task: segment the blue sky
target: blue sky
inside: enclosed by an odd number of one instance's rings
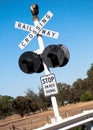
[[[21,54],[27,51],[33,51],[38,49],[39,48],[38,44],[37,37],[34,38],[27,47],[23,50],[21,50],[18,46],[19,43],[27,36],[28,32],[21,30],[15,28],[14,26],[16,21],[18,21],[29,24],[34,25],[32,18],[32,16],[30,10],[30,6],[35,3],[37,3],[39,7],[39,19],[40,19],[50,10],[54,15],[51,19],[45,26],[44,28],[52,30],[59,32],[59,38],[57,39],[49,38],[44,36],[43,38],[45,47],[51,44],[63,44],[69,49],[70,55],[70,59],[68,64],[64,67],[59,68],[51,69],[51,73],[55,73],[57,82],[68,83],[66,84],[71,84],[79,78],[83,79],[87,77],[86,73],[87,71],[90,67],[93,62],[93,0],[60,0],[62,1],[54,0],[49,0],[45,1],[41,0],[0,0],[0,55],[0,95],[9,95],[15,97],[21,95],[25,95],[26,89],[30,89],[37,93],[38,89],[41,85],[40,78],[42,76],[44,76],[44,72],[38,74],[34,74],[28,75],[22,72],[19,67],[18,64],[18,60]]]

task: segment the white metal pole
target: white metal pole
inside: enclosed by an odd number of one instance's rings
[[[58,121],[62,121],[62,118],[59,114],[58,108],[57,101],[55,96],[51,96],[51,100],[53,108],[53,110],[55,114],[55,119],[58,123]]]
[[[55,117],[55,121],[61,121],[62,119],[59,114],[58,108],[57,101],[55,96],[51,96],[51,100],[53,108],[54,115]],[[44,44],[43,40],[42,35],[37,35],[39,45],[41,52],[42,53],[44,49]],[[45,72],[46,75],[50,74],[50,70],[49,69],[45,63],[43,63]],[[34,20],[34,24],[37,25],[39,23],[38,19],[36,20]]]
[[[58,107],[57,103],[56,98],[55,96],[51,96],[51,100],[53,108],[54,115],[55,117],[55,121],[57,122],[62,120],[62,118],[59,114]],[[40,53],[42,53],[45,47],[44,48],[44,44],[43,40],[42,35],[38,34],[37,36],[40,50]],[[49,69],[45,63],[43,63],[45,72],[45,76],[46,75],[50,74],[50,70]],[[33,20],[34,22],[35,27],[39,22],[38,20],[38,16],[34,16]]]
[[[43,40],[42,35],[38,34],[37,37],[39,45],[40,51],[40,53],[42,53],[45,47],[44,48],[44,44]],[[43,62],[45,73],[46,75],[50,74],[50,71],[46,64]],[[39,22],[38,19],[34,20],[35,27]]]

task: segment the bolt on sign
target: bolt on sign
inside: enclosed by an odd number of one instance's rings
[[[41,76],[40,80],[41,78],[41,84],[43,88],[45,96],[48,96],[53,95],[58,93],[57,85],[56,82],[55,75],[53,74],[48,74],[50,75]]]

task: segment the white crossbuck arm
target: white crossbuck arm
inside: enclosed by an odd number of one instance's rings
[[[52,18],[53,14],[51,11],[48,11],[44,16],[35,27],[34,25],[33,28],[31,25],[30,27],[32,27],[31,30],[30,32],[18,46],[22,49],[24,49],[36,35],[40,33],[40,30],[42,34],[42,29],[51,18]],[[48,35],[50,35],[49,33],[50,33],[48,30],[43,30],[43,34],[45,31],[48,31],[47,34]],[[51,34],[53,37],[55,35],[53,31],[52,34]],[[29,29],[29,26],[28,26],[26,26],[29,31],[28,27]],[[18,22],[15,23],[18,24]],[[17,27],[17,25],[14,26]],[[26,30],[26,29],[27,28],[23,29]],[[27,25],[27,24],[26,23],[26,25]],[[22,28],[23,28],[23,27],[22,26]]]
[[[48,37],[55,38],[57,39],[59,35],[59,32],[54,31],[46,29],[41,29],[41,31],[37,34],[43,35]],[[34,26],[20,22],[16,21],[15,24],[15,28],[16,28],[27,31],[32,32],[34,30]]]

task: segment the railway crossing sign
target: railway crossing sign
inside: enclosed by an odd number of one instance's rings
[[[37,34],[43,35],[48,37],[55,38],[57,39],[59,35],[59,32],[54,31],[46,29],[41,29],[41,31]],[[34,26],[20,22],[16,21],[15,24],[15,28],[21,29],[22,30],[29,31],[30,32],[34,30]]]
[[[53,95],[58,93],[58,91],[56,83],[55,75],[54,74],[51,74],[43,76],[41,78],[41,84],[44,90],[44,92],[45,96],[48,96]]]
[[[44,29],[42,29],[51,18],[52,18],[53,14],[51,11],[48,11],[44,16],[39,22],[36,26],[32,26],[27,24],[25,24],[18,22],[15,23],[15,27],[18,28],[23,29],[21,30],[26,30],[30,32],[18,46],[22,49],[23,49],[31,42],[29,41],[33,41],[32,40],[38,33],[41,34],[46,35],[50,37],[57,38],[58,37],[58,33],[56,32]]]
[[[43,35],[54,38],[58,38],[59,33],[57,32],[45,29],[43,29],[43,28],[50,19],[52,18],[53,14],[51,11],[48,11],[39,22],[38,19],[38,6],[39,5],[35,4],[30,7],[33,17],[34,23],[35,26],[34,26],[27,24],[26,24],[19,22],[16,21],[15,24],[15,28],[18,28],[19,29],[28,31],[29,33],[19,45],[18,45],[20,49],[24,49],[36,35],[37,35],[39,46],[40,47],[39,52],[43,52],[41,51],[44,50],[44,45],[43,41],[42,36]],[[51,97],[51,99],[53,107],[55,118],[56,120],[60,120],[62,119],[59,114],[58,109],[57,100],[56,102],[56,97],[54,96],[52,96],[58,93],[58,91],[56,83],[55,76],[54,74],[50,74],[50,71],[47,65],[43,62],[43,65],[45,72],[46,75],[41,77],[41,83],[43,87],[45,96],[49,96],[52,95]],[[32,70],[33,70],[33,66],[34,66],[32,59],[34,58],[32,58],[32,54],[31,52],[31,57],[26,53],[27,55],[27,59],[26,57],[21,57],[24,58],[23,60],[22,60],[24,64],[28,67],[28,71],[29,73],[32,65]],[[30,71],[33,72],[38,72],[34,70],[34,71]],[[37,71],[40,72],[42,71]],[[26,60],[24,59],[26,58]],[[41,60],[42,62],[42,59]]]

